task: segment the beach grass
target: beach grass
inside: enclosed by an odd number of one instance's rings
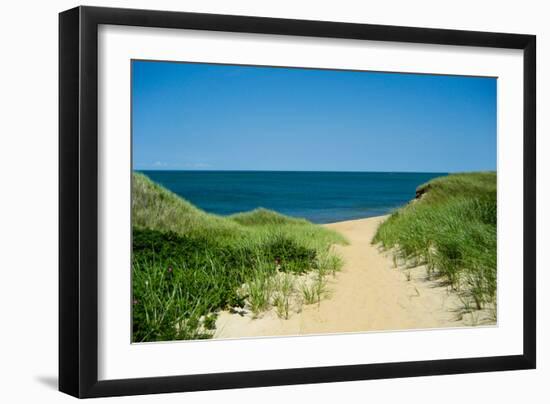
[[[454,289],[459,292],[466,306],[473,306],[477,309],[496,304],[497,270],[497,243],[496,172],[475,172],[450,175],[436,178],[417,188],[417,198],[407,205],[393,213],[377,230],[373,243],[380,243],[383,248],[393,251],[395,257],[413,266],[426,265],[428,278],[438,277],[446,281]]]
[[[216,313],[220,310],[248,305],[256,315],[275,304],[279,314],[286,319],[289,314],[289,297],[296,287],[289,281],[311,271],[317,271],[320,275],[338,270],[342,264],[341,260],[331,252],[330,245],[345,244],[346,240],[340,234],[302,219],[289,217],[264,209],[224,217],[206,213],[143,175],[135,172],[132,178],[132,214],[133,236],[132,275],[133,299],[133,342],[141,342],[208,338],[212,336]]]

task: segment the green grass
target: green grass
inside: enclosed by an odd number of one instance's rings
[[[419,198],[392,214],[379,228],[372,243],[380,243],[385,249],[394,251],[396,257],[404,260],[410,265],[426,265],[428,276],[441,276],[468,301],[474,302],[477,309],[496,302],[496,245],[496,173],[492,172],[473,173],[455,174],[434,179],[416,189]]]
[[[346,244],[345,239],[337,233],[302,219],[292,218],[263,209],[224,217],[206,213],[141,174],[133,173],[132,188],[133,254],[132,259],[133,309],[133,342],[210,338],[215,322],[215,313],[221,309],[248,305],[256,315],[275,303],[281,316],[286,318],[289,314],[289,297],[293,289],[286,280],[278,286],[276,274],[293,274],[287,279],[295,279],[297,275],[312,271],[323,273],[337,270],[343,263],[329,251],[332,244]]]
[[[289,274],[282,274],[276,277],[275,276],[276,287],[275,285],[276,291],[274,295],[274,302],[276,309],[277,313],[280,318],[287,319],[289,318],[290,308],[292,296],[295,290],[294,278]]]

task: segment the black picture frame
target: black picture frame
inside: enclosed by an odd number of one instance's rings
[[[536,75],[536,37],[532,35],[463,31],[302,20],[126,9],[78,7],[59,14],[59,390],[79,398],[174,392],[314,383],[525,369],[534,369],[536,365]],[[160,377],[99,381],[98,376],[98,161],[98,28],[100,24],[218,31],[434,44],[518,49],[523,50],[524,69],[523,112],[523,136],[524,146],[523,177],[524,226],[523,243],[523,351],[521,355],[322,367]]]

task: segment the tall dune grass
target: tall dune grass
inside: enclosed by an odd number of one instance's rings
[[[288,317],[288,303],[285,299],[292,288],[285,283],[277,290],[268,290],[269,279],[280,273],[299,274],[314,270],[324,273],[337,270],[342,263],[330,250],[331,244],[347,242],[340,234],[301,219],[287,217],[264,209],[223,217],[206,213],[141,174],[134,173],[132,191],[133,254],[132,262],[133,306],[133,342],[208,338],[212,335],[216,312],[225,308],[240,307],[251,301],[252,309],[259,312],[269,307],[271,292],[280,296],[278,309],[283,317]]]
[[[456,174],[437,178],[417,188],[418,198],[393,214],[379,228],[372,243],[380,243],[385,249],[392,250],[396,256],[413,265],[426,265],[428,276],[440,276],[469,300],[474,302],[478,310],[489,304],[495,304],[496,300],[497,274],[496,270],[497,252],[496,224],[497,219],[496,200],[496,173],[490,172]]]

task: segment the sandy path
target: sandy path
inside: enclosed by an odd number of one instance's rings
[[[346,260],[343,269],[334,277],[330,277],[329,284],[330,296],[317,304],[303,306],[301,312],[292,314],[288,320],[279,319],[273,309],[257,319],[253,319],[249,314],[242,316],[225,312],[221,313],[216,324],[217,330],[214,338],[229,338],[259,336],[315,334],[385,330],[448,327],[456,327],[470,325],[478,320],[469,315],[462,317],[460,313],[461,303],[456,295],[436,281],[426,280],[426,270],[421,267],[410,270],[410,281],[407,276],[408,270],[395,268],[391,256],[381,252],[374,246],[370,244],[378,226],[387,216],[348,221],[324,225],[343,234],[351,244],[347,246],[336,246],[336,250]]]

